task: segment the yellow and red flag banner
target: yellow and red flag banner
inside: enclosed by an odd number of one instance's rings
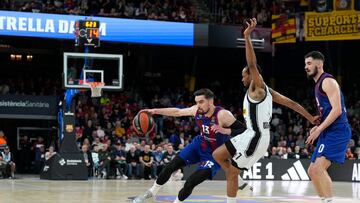
[[[289,15],[286,14],[282,15],[272,15],[272,41],[274,44],[279,43],[295,43],[296,41],[296,20],[294,15]]]

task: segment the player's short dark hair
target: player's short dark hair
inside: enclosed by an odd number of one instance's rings
[[[312,51],[308,53],[304,56],[305,59],[311,57],[314,59],[316,59],[320,60],[324,62],[325,61],[325,57],[324,56],[321,52],[317,51]]]
[[[260,65],[257,64],[257,68],[259,73],[262,74],[262,67],[261,69]],[[247,73],[250,74],[249,67],[247,66],[243,67],[246,68]]]
[[[214,94],[210,89],[206,88],[201,88],[203,89],[200,89],[194,92],[194,96],[199,96],[204,95],[206,99],[213,99],[215,95]]]

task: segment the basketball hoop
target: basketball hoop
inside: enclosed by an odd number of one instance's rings
[[[105,83],[101,82],[87,82],[86,84],[90,86],[91,90],[91,97],[101,97],[102,89],[105,85]]]

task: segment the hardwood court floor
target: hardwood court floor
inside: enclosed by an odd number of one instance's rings
[[[33,177],[31,178],[27,177],[13,180],[4,179],[0,179],[0,203],[53,203],[57,202],[66,203],[76,202],[93,203],[130,203],[130,198],[142,193],[152,185],[153,181],[137,180],[102,180],[94,179],[86,181],[54,181],[42,180]],[[249,184],[253,186],[254,190],[252,194],[239,194],[237,203],[254,203],[269,202],[286,203],[320,202],[316,196],[311,182],[291,181],[249,181]],[[198,202],[226,203],[225,194],[225,181],[206,181],[198,186],[194,191],[192,196],[184,202],[200,203]],[[360,183],[334,182],[335,199],[335,203],[339,202],[350,203],[360,202]],[[184,182],[180,181],[178,182],[169,182],[165,187],[161,189],[158,195],[155,199],[147,202],[172,202]]]

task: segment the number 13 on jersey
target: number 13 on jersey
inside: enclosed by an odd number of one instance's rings
[[[203,133],[207,134],[211,133],[209,131],[209,126],[203,125],[202,124],[202,129]]]

